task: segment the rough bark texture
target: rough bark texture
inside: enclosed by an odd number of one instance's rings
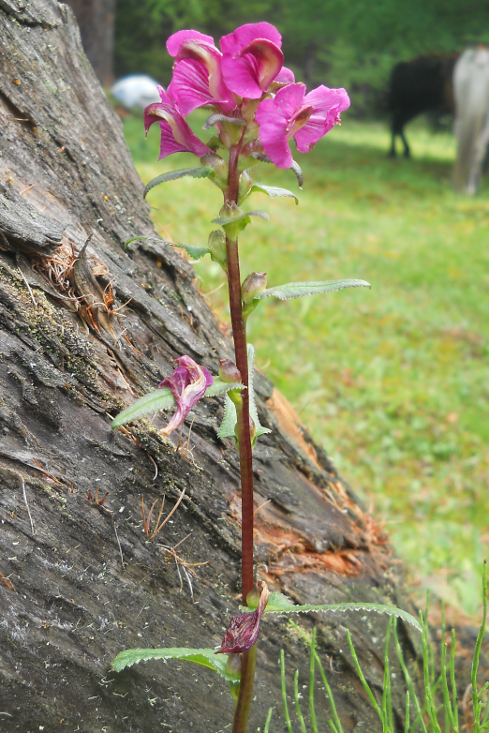
[[[155,235],[139,181],[124,143],[119,120],[111,110],[85,56],[71,10],[50,0],[35,0],[24,5],[14,0],[0,0],[0,307],[0,730],[13,731],[153,732],[160,730],[215,732],[225,729],[232,717],[232,702],[224,683],[211,672],[187,663],[145,663],[120,674],[111,673],[110,661],[125,647],[213,646],[219,643],[231,614],[237,612],[240,533],[238,458],[233,445],[216,439],[224,400],[205,400],[197,406],[190,437],[188,421],[180,446],[159,435],[165,416],[112,433],[111,418],[172,371],[171,360],[185,352],[216,373],[219,358],[233,352],[196,288],[191,264],[170,248],[158,243],[123,246],[132,236]],[[258,574],[298,602],[376,601],[404,605],[398,566],[382,533],[270,383],[259,373],[255,376],[261,422],[274,430],[261,441],[255,456],[257,522],[256,547]],[[320,649],[327,666],[345,731],[380,730],[354,672],[345,641],[344,626],[351,628],[368,680],[381,689],[385,617],[359,613],[302,619],[306,626],[318,625]],[[285,647],[289,676],[299,667],[305,684],[309,656],[282,618],[266,618],[258,650],[258,671],[250,731],[263,726],[268,706],[277,706],[273,731],[282,731],[277,657]],[[185,497],[167,526],[150,542],[142,528],[141,496],[147,509],[166,493],[165,515],[185,488]],[[415,657],[416,633],[399,626],[408,657]],[[326,731],[327,702],[317,694],[317,713]]]

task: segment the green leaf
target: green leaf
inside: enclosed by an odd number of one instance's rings
[[[289,283],[271,288],[266,289],[257,295],[254,299],[261,299],[272,296],[284,300],[320,293],[331,292],[354,287],[371,287],[369,283],[363,280],[351,279],[316,282],[303,282]]]
[[[300,190],[301,189],[303,188],[304,178],[302,170],[298,163],[295,161],[293,161],[292,165],[289,170],[292,170],[296,176]]]
[[[407,623],[415,627],[417,630],[422,631],[419,621],[411,614],[397,607],[385,605],[369,603],[347,603],[316,605],[303,605],[293,606],[283,595],[280,599],[281,594],[270,594],[270,599],[264,613],[296,613],[319,612],[331,612],[364,611],[382,613],[400,618]],[[244,611],[252,611],[255,609],[251,607],[244,607]],[[273,601],[273,605],[270,605],[271,596],[276,597]]]
[[[229,117],[219,114],[211,114],[207,119],[203,126],[203,130],[208,130],[214,125],[218,122],[226,122],[238,126],[243,126],[246,124],[244,120],[236,118]]]
[[[208,166],[198,166],[200,167],[193,168],[181,169],[164,173],[151,180],[146,186],[144,191],[143,198],[145,198],[151,189],[160,184],[170,181],[179,179],[183,177],[188,176],[195,178],[203,178],[208,176],[215,171],[213,168]]]
[[[199,259],[210,252],[209,248],[200,246],[181,244],[153,237],[142,236],[133,238],[127,241],[124,246],[126,248],[132,243],[136,241],[151,241],[170,246],[183,249],[195,260]]]
[[[254,422],[256,431],[256,439],[262,435],[271,432],[271,430],[262,426],[259,421],[257,409],[254,394],[253,380],[254,360],[254,348],[252,344],[247,344],[248,364],[248,383],[250,407],[250,415]],[[218,432],[218,438],[235,437],[234,431],[237,421],[236,408],[228,396],[226,396],[225,411],[224,417]]]
[[[229,218],[219,217],[215,219],[210,222],[217,224],[221,226],[225,226],[252,216],[260,217],[270,222],[269,216],[266,212],[258,210],[244,213],[235,217]]]
[[[145,395],[137,400],[130,406],[121,412],[113,421],[111,427],[114,429],[129,422],[131,422],[147,415],[153,414],[162,410],[173,408],[176,404],[172,393],[170,389],[165,387],[156,390]],[[219,377],[214,377],[212,386],[207,387],[204,397],[214,397],[225,393],[231,389],[244,389],[244,385],[238,384],[230,384],[222,382]]]
[[[271,198],[280,197],[287,197],[294,198],[297,205],[299,202],[297,196],[287,189],[259,184],[254,184],[251,189],[249,193],[258,192],[262,192],[266,194]]]
[[[118,672],[126,668],[142,661],[146,661],[156,659],[175,659],[192,662],[199,664],[215,671],[228,682],[236,684],[239,680],[239,676],[229,672],[227,668],[228,654],[218,654],[212,649],[160,648],[158,649],[128,649],[119,653],[112,663],[114,670]]]

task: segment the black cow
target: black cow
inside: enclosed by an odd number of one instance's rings
[[[391,121],[392,142],[390,152],[391,156],[396,157],[395,142],[396,136],[400,137],[404,145],[404,155],[407,159],[410,155],[410,150],[404,132],[404,125],[423,112],[434,112],[438,115],[454,112],[452,78],[457,54],[435,54],[421,55],[411,61],[398,63],[393,69],[391,74],[388,95],[388,105],[391,115]]]

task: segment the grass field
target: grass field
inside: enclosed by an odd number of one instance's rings
[[[407,128],[414,159],[387,159],[388,133],[383,124],[350,122],[346,116],[341,127],[332,131],[308,156],[295,155],[305,174],[304,190],[299,193],[294,175],[262,164],[253,176],[256,181],[289,188],[298,193],[301,203],[254,194],[247,209],[264,209],[270,214],[271,224],[260,219],[241,236],[243,272],[267,271],[269,287],[290,281],[357,277],[370,281],[372,289],[346,291],[285,302],[264,300],[250,320],[250,339],[257,349],[257,365],[285,393],[318,442],[322,444],[354,489],[384,522],[401,557],[405,559],[419,583],[419,597],[428,583],[447,600],[472,616],[478,611],[480,566],[489,549],[489,191],[487,187],[475,198],[456,197],[449,183],[455,150],[450,134],[432,134],[421,125]],[[204,244],[221,204],[221,193],[207,181],[184,179],[157,187],[149,195],[157,231],[165,238],[190,244]],[[193,165],[189,156],[177,155],[158,163],[158,132],[155,125],[145,142],[141,120],[132,118],[125,121],[125,133],[141,177],[146,182],[165,170]],[[220,267],[206,258],[195,265],[201,288],[222,318],[226,313],[224,278]]]

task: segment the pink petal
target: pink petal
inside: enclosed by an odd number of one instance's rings
[[[275,83],[286,84],[292,84],[296,81],[292,71],[286,67],[282,67],[282,68],[274,80]]]
[[[205,367],[200,367],[190,356],[182,356],[175,360],[179,365],[177,369],[168,377],[160,383],[159,387],[167,387],[171,390],[177,404],[177,408],[169,423],[161,431],[163,435],[168,435],[179,427],[184,421],[189,412],[204,395],[206,390],[213,382],[213,377]]]
[[[320,111],[329,112],[332,108],[337,108],[338,114],[347,109],[350,105],[350,100],[348,95],[344,88],[334,89],[330,89],[322,85],[308,93],[304,99],[304,104],[312,105],[315,113]]]
[[[238,28],[232,33],[221,38],[220,45],[222,52],[235,55],[255,40],[258,39],[266,39],[270,41],[281,49],[282,36],[274,26],[266,22],[260,22],[253,24],[246,24]]]
[[[205,66],[197,61],[189,59],[185,59],[176,64],[173,74],[172,81],[168,87],[168,91],[172,98],[176,100],[183,114],[187,115],[197,108],[204,105],[213,103],[214,100],[209,91],[209,75]]]
[[[169,53],[172,57],[176,57],[182,44],[190,41],[199,42],[214,46],[214,40],[212,37],[193,30],[182,30],[177,32],[168,38],[166,46]]]
[[[259,99],[282,68],[283,60],[283,55],[279,47],[267,39],[259,39],[245,47],[238,55],[224,54],[222,60],[222,74],[227,87],[236,94],[242,97],[252,99]]]
[[[292,164],[292,157],[287,140],[288,121],[286,117],[280,113],[275,104],[275,100],[270,99],[266,99],[259,104],[256,115],[256,120],[259,125],[259,138],[261,142],[265,153],[272,161],[277,166],[281,168],[289,168]]]
[[[280,89],[272,100],[277,111],[289,121],[293,119],[297,112],[304,103],[306,87],[303,83],[294,83]]]

